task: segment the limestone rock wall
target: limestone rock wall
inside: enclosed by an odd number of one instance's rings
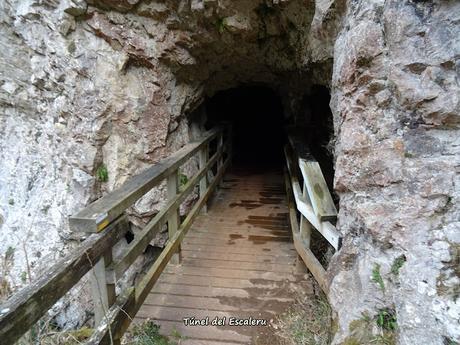
[[[362,319],[363,312],[372,317],[384,308],[395,308],[399,330],[399,344],[448,344],[460,341],[459,256],[460,227],[459,218],[459,158],[460,91],[459,82],[460,60],[460,3],[453,1],[373,1],[349,1],[344,19],[343,27],[335,42],[331,104],[336,128],[336,166],[335,187],[340,196],[339,230],[345,235],[344,247],[331,264],[334,268],[329,272],[332,282],[331,302],[338,313],[339,329],[335,343],[360,337],[349,330],[351,322]],[[385,289],[372,280],[379,266]],[[398,262],[402,267],[397,271]]]
[[[330,298],[338,323],[335,344],[360,340],[350,326],[365,313],[373,317],[382,308],[395,309],[398,322],[398,340],[400,344],[459,342],[459,221],[458,217],[459,115],[459,61],[460,7],[458,1],[334,0],[237,0],[122,0],[17,0],[0,3],[0,41],[3,48],[0,57],[0,254],[8,259],[7,284],[14,291],[36,277],[45,258],[52,262],[72,247],[77,236],[68,231],[67,218],[93,200],[123,183],[127,178],[174,151],[201,133],[202,125],[191,114],[205,98],[217,91],[246,82],[267,84],[281,92],[288,115],[301,111],[301,100],[313,83],[330,86],[335,128],[336,190],[340,197],[339,229],[345,237],[343,249],[333,257],[328,273],[331,284]],[[133,223],[139,226],[164,203],[164,187],[158,187],[131,209]],[[370,278],[378,266],[384,285],[384,291]],[[108,181],[98,181],[97,174],[102,165],[108,169]],[[396,261],[402,265],[397,274],[391,272]],[[192,163],[183,170],[189,174],[197,167]]]

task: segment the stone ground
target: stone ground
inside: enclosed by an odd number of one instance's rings
[[[298,268],[297,255],[292,242],[282,173],[277,171],[261,174],[233,169],[227,176],[220,190],[211,204],[207,214],[200,215],[184,240],[182,248],[183,260],[180,266],[169,264],[137,315],[137,323],[149,318],[161,325],[160,332],[167,336],[176,331],[186,338],[181,344],[193,345],[230,344],[277,344],[278,340],[275,334],[277,326],[277,317],[290,308],[295,301],[296,291],[312,290],[311,278]],[[268,320],[266,327],[205,326],[184,326],[183,318],[193,316],[200,320],[209,316],[209,322],[216,317],[227,317],[227,324],[230,317],[262,319]]]

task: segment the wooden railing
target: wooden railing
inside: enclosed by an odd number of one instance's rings
[[[91,233],[88,238],[63,259],[55,264],[34,282],[13,296],[0,307],[0,344],[12,344],[31,328],[53,305],[81,280],[84,275],[91,271],[92,289],[95,308],[95,331],[86,344],[119,344],[124,333],[168,262],[172,260],[177,264],[180,259],[180,244],[194,220],[220,182],[230,162],[231,152],[231,135],[229,126],[222,126],[205,133],[202,138],[185,146],[178,151],[131,179],[118,189],[104,196],[70,218],[69,222],[71,230]],[[167,203],[124,249],[121,255],[114,257],[113,248],[125,235],[128,230],[128,222],[125,212],[130,206],[165,179],[167,180],[168,198]],[[117,295],[115,286],[120,277],[143,252],[150,242],[166,223],[168,226],[169,240],[159,255],[137,284],[129,287]],[[179,168],[194,155],[198,155],[199,171],[186,182],[184,186],[179,186]],[[198,184],[200,196],[181,223],[179,212],[180,204],[193,192]],[[214,175],[211,179],[210,171],[214,171]]]
[[[327,294],[328,288],[325,277],[326,271],[310,249],[311,239],[311,232],[315,229],[332,245],[335,250],[339,250],[341,245],[341,236],[332,222],[337,218],[337,211],[321,170],[318,163],[308,150],[308,145],[292,133],[289,137],[289,143],[284,147],[288,173],[285,178],[288,198],[288,205],[290,212],[290,220],[295,248],[300,256],[323,290]],[[299,171],[303,181],[301,186]]]

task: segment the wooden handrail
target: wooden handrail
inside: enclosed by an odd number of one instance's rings
[[[152,188],[176,170],[193,155],[215,138],[222,132],[222,128],[218,127],[206,132],[201,139],[186,145],[181,149],[142,172],[129,180],[119,188],[97,200],[87,207],[69,218],[69,225],[71,230],[79,232],[96,232],[100,231]]]
[[[295,248],[324,291],[327,293],[327,286],[325,278],[325,271],[310,249],[311,232],[314,227],[333,247],[336,251],[340,249],[342,240],[341,235],[330,221],[336,218],[337,212],[331,195],[327,187],[325,180],[318,163],[308,149],[308,145],[297,136],[293,135],[289,135],[289,144],[285,148],[286,167],[287,167],[286,185],[288,197],[288,205],[290,209],[290,219]],[[303,178],[302,187],[297,172],[300,171]],[[300,225],[297,219],[297,212],[300,212]]]
[[[93,300],[95,304],[96,325],[94,334],[86,344],[119,344],[121,337],[166,265],[180,248],[181,241],[196,217],[220,182],[231,160],[231,135],[224,141],[224,131],[231,128],[222,126],[206,132],[202,138],[185,146],[180,150],[127,181],[123,186],[99,199],[69,219],[72,230],[93,233],[69,254],[44,273],[37,281],[15,294],[0,307],[0,338],[2,343],[12,344],[31,328],[47,311],[91,270],[93,283]],[[112,257],[113,246],[123,238],[128,229],[126,217],[124,211],[164,179],[168,179],[169,199],[165,206],[144,228],[124,250],[119,257]],[[117,296],[115,292],[115,284],[128,267],[141,255],[147,246],[167,221],[170,237],[165,247],[149,269],[138,285],[127,288]],[[198,152],[200,159],[200,169],[186,184],[183,188],[179,188],[177,181],[179,167]],[[180,205],[198,184],[200,188],[200,197],[181,224],[178,213]],[[213,139],[217,139],[217,151],[208,159],[209,144]],[[212,181],[208,181],[208,172],[217,165],[217,173]]]
[[[122,218],[115,221],[102,233],[91,235],[68,255],[57,262],[34,282],[18,292],[0,306],[0,338],[3,344],[12,344],[18,339],[33,325],[63,296],[74,286],[75,286],[86,273],[91,270],[94,265],[104,254],[108,250],[123,237],[127,229],[122,229],[118,226]]]

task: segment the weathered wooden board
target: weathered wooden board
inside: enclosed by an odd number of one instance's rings
[[[162,160],[138,175],[134,176],[119,188],[99,199],[81,211],[69,218],[69,225],[72,231],[83,232],[98,232],[105,228],[111,221],[115,219],[137,200],[152,188],[176,170],[187,160],[221,132],[221,128],[216,128],[205,133],[202,139],[188,144],[170,156]]]
[[[315,278],[318,283],[327,296],[328,293],[328,286],[325,277],[326,272],[320,263],[311,251],[310,249],[305,247],[302,242],[298,234],[294,234],[294,245],[298,253],[304,262],[307,267]]]
[[[299,164],[313,209],[320,221],[335,220],[337,216],[337,211],[318,162],[310,160],[299,159]]]
[[[296,206],[298,210],[311,224],[314,228],[318,230],[337,251],[341,245],[341,235],[331,223],[327,221],[322,221],[316,214],[310,202],[309,198],[304,198],[299,182],[295,173],[295,166],[286,147],[285,153],[288,171],[289,172],[291,188],[295,201]]]
[[[67,292],[89,271],[108,250],[123,237],[127,229],[120,228],[117,224],[121,223],[124,217],[120,217],[109,226],[109,231],[98,234],[92,234],[81,244],[77,247],[67,256],[55,264],[35,281],[14,295],[8,300],[0,306],[0,338],[2,343],[9,344],[13,344],[17,340],[33,325]]]

